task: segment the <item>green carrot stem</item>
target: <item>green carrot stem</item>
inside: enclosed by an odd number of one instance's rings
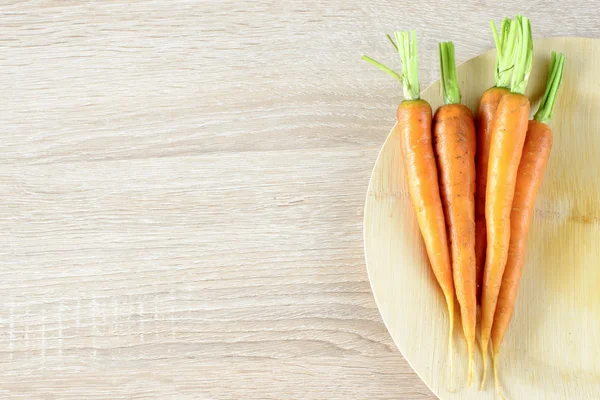
[[[399,51],[398,47],[392,38],[389,34],[386,34],[386,36],[397,52],[398,51]]]
[[[515,93],[524,94],[526,89],[530,73],[532,68],[533,54],[533,42],[530,22],[528,18],[517,14],[515,21],[519,28],[519,41],[514,70],[512,76],[510,87],[511,91]]]
[[[444,104],[459,104],[461,100],[461,96],[456,74],[455,55],[455,50],[452,42],[441,42],[439,45],[439,51],[440,63],[441,77],[444,99]]]
[[[399,50],[401,63],[403,68],[403,79],[404,77],[403,88],[404,98],[410,100],[416,100],[420,98],[420,87],[418,79],[418,58],[416,36],[416,31],[412,30],[412,31],[395,32],[396,43],[397,43]]]
[[[548,123],[552,117],[555,106],[557,94],[562,80],[564,67],[565,57],[562,53],[557,53],[553,51],[551,57],[548,78],[545,91],[538,110],[534,116],[535,120],[545,123]]]
[[[511,83],[518,47],[517,34],[519,31],[517,23],[506,17],[502,22],[500,30],[500,34],[498,34],[494,20],[490,21],[491,26],[497,53],[496,61],[495,80],[495,87],[509,88]]]
[[[399,80],[403,86],[404,100],[416,100],[420,98],[420,88],[418,80],[418,59],[416,39],[416,31],[396,31],[394,34],[395,41],[390,35],[386,35],[397,51],[399,55],[402,69],[402,73],[397,72],[377,61],[367,56],[361,58],[387,73],[394,78]]]
[[[401,75],[377,61],[365,55],[362,55],[362,60],[366,61],[387,73],[395,79],[399,80],[402,83],[403,79]]]

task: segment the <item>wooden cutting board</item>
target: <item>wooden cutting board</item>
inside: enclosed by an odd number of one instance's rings
[[[528,91],[534,115],[545,86],[551,50],[566,54],[565,74],[551,125],[555,133],[554,144],[544,181],[538,196],[529,237],[525,268],[512,322],[504,341],[499,364],[504,395],[509,399],[600,399],[600,67],[600,40],[580,38],[552,38],[535,40],[535,58]],[[394,128],[384,144],[373,171],[365,205],[364,232],[367,267],[374,295],[383,318],[397,346],[426,384],[442,399],[493,399],[495,395],[493,380],[489,373],[485,391],[480,393],[478,382],[481,376],[481,352],[476,353],[477,373],[472,388],[466,388],[466,352],[460,322],[454,330],[455,355],[454,392],[449,391],[447,348],[448,320],[444,301],[430,268],[407,191],[400,155],[398,131]],[[459,65],[458,76],[464,102],[474,111],[482,92],[493,84],[495,50]],[[443,102],[440,82],[436,81],[421,96],[432,104],[434,111]]]

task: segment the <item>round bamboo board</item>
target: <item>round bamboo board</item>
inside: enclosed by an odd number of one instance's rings
[[[525,268],[511,325],[504,340],[499,363],[503,391],[507,399],[600,399],[600,68],[600,40],[580,38],[552,38],[535,40],[535,59],[528,90],[534,114],[545,86],[551,50],[566,54],[565,73],[551,125],[555,134],[552,152],[543,183],[537,198],[532,226],[529,235]],[[481,377],[481,352],[476,355],[477,368],[473,386],[466,388],[466,351],[458,314],[454,335],[454,377],[450,385],[447,350],[448,318],[443,297],[431,271],[407,191],[400,155],[398,131],[393,128],[380,153],[373,170],[366,201],[364,223],[365,254],[370,281],[378,307],[395,343],[414,369],[440,399],[493,399],[495,395],[492,374],[488,374],[485,390],[480,393],[478,381]],[[495,51],[491,51],[458,66],[458,76],[464,102],[474,111],[481,93],[493,84]],[[442,104],[441,84],[438,80],[423,92],[422,97],[431,103],[433,110]]]

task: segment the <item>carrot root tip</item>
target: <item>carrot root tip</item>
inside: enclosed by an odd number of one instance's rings
[[[498,395],[500,399],[504,400],[504,396],[503,396],[500,383],[498,370],[497,365],[497,354],[496,354],[492,356],[493,369],[494,373],[495,388]]]
[[[487,373],[487,360],[485,352],[485,350],[482,355],[483,357],[483,373],[481,382],[480,391],[484,390],[485,388],[485,384]]]
[[[452,338],[453,328],[453,320],[452,322],[451,320],[450,325],[449,339],[448,346],[449,370],[449,382],[448,389],[451,393],[455,392],[454,382],[453,369],[453,342]]]
[[[471,354],[469,358],[468,377],[468,387],[470,387],[472,383],[474,372],[474,358],[472,354]]]

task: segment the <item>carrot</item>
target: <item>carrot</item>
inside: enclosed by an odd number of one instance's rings
[[[454,54],[454,46],[452,42],[439,43],[440,63],[445,104],[438,108],[434,116],[433,136],[439,174],[441,198],[444,210],[449,241],[455,291],[460,307],[463,330],[467,344],[469,361],[468,374],[468,384],[471,384],[473,375],[476,320],[475,232],[474,207],[475,181],[475,126],[473,116],[469,108],[460,103],[461,97],[457,81]]]
[[[510,239],[510,216],[515,188],[517,174],[527,130],[530,105],[529,100],[524,94],[532,64],[533,46],[530,23],[526,17],[517,16],[515,21],[518,25],[520,40],[511,82],[511,92],[501,98],[492,123],[485,206],[486,216],[487,244],[482,290],[481,325],[481,343],[484,369],[481,388],[483,389],[487,372],[487,352],[498,296],[507,259]]]
[[[492,121],[499,103],[502,96],[510,92],[509,88],[516,55],[516,46],[514,46],[517,30],[517,24],[511,23],[511,19],[505,18],[502,23],[499,36],[493,21],[491,21],[491,25],[497,50],[495,74],[495,85],[484,92],[480,99],[477,112],[476,125],[477,129],[476,174],[475,216],[476,226],[476,243],[475,247],[476,259],[477,293],[477,300],[480,301],[487,242],[485,215],[485,200],[491,132]]]
[[[410,196],[432,269],[445,297],[449,318],[448,346],[450,366],[450,380],[452,380],[452,336],[454,324],[454,288],[444,215],[438,184],[438,173],[432,143],[432,112],[430,104],[420,98],[418,77],[416,35],[415,31],[409,32],[395,32],[395,41],[389,36],[390,41],[399,53],[403,71],[400,74],[367,56],[362,56],[364,60],[376,66],[400,81],[403,87],[404,100],[397,109],[398,128],[400,135],[400,142],[404,168]]]
[[[500,388],[497,370],[497,359],[502,341],[509,325],[514,309],[520,279],[524,264],[526,243],[531,219],[537,193],[541,185],[552,145],[553,137],[552,130],[547,124],[551,118],[556,100],[556,95],[561,83],[565,59],[564,55],[553,52],[546,89],[539,108],[533,119],[529,123],[517,176],[515,191],[510,218],[510,242],[507,261],[498,298],[491,335],[492,343],[492,354],[496,387],[499,393]]]

